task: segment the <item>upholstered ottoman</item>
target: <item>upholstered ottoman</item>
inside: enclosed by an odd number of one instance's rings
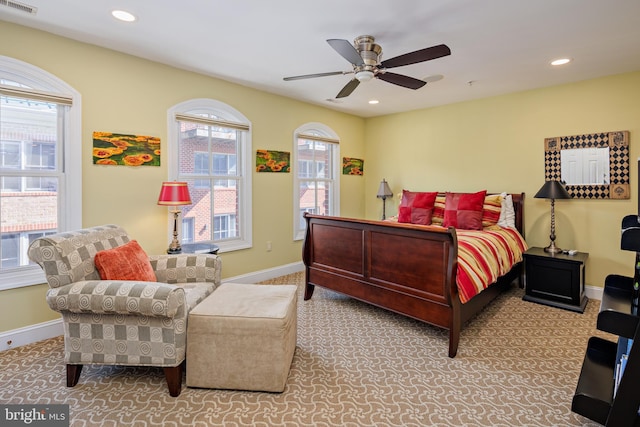
[[[279,392],[284,390],[296,346],[297,332],[297,298],[295,285],[259,285],[224,283],[189,313],[187,326],[186,377],[186,386],[193,387]]]

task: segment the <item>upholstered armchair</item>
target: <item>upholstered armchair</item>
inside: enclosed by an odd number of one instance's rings
[[[98,252],[136,244],[122,228],[113,224],[96,227],[50,235],[36,240],[29,246],[28,257],[43,268],[49,287],[46,298],[50,308],[61,313],[64,325],[64,339],[67,386],[72,387],[77,384],[84,364],[163,367],[170,396],[179,396],[181,388],[186,348],[186,325],[188,312],[221,284],[221,259],[215,254],[187,254],[148,256],[156,281],[120,280],[103,280],[94,261]]]

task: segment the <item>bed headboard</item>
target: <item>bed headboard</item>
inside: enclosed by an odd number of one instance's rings
[[[517,229],[523,237],[525,237],[524,224],[524,205],[525,193],[511,193],[512,198],[514,207],[515,217],[515,224]]]

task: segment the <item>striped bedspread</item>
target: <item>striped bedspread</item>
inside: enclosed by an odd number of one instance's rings
[[[457,285],[461,302],[465,303],[493,283],[501,276],[507,273],[514,265],[522,260],[522,253],[528,248],[524,239],[516,229],[493,226],[480,231],[468,230],[457,230],[458,248]]]

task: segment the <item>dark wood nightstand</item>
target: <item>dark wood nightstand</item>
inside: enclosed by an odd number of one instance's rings
[[[525,293],[524,300],[583,313],[587,304],[588,300],[585,294],[585,265],[588,257],[588,253],[579,252],[574,255],[560,254],[552,254],[545,252],[543,248],[534,247],[529,249],[523,254],[525,266]]]

